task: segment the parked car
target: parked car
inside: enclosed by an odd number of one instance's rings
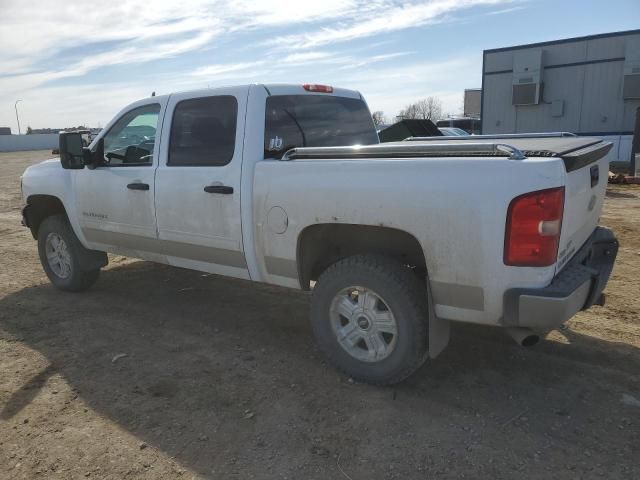
[[[464,117],[458,118],[451,118],[437,121],[436,123],[437,127],[452,127],[459,128],[463,130],[469,134],[481,134],[481,120],[476,118]]]
[[[470,134],[467,132],[459,128],[453,127],[438,127],[438,129],[444,137],[445,136],[467,136]]]
[[[558,327],[579,311],[600,302],[616,256],[617,242],[611,231],[597,225],[606,190],[606,154],[612,145],[595,138],[560,137],[460,140],[447,136],[432,142],[416,141],[380,145],[370,113],[359,92],[319,85],[251,85],[179,93],[143,99],[124,108],[86,149],[80,132],[62,133],[60,157],[29,167],[21,178],[24,201],[23,220],[37,241],[41,264],[53,285],[66,291],[82,291],[96,282],[110,252],[201,271],[311,291],[311,321],[316,340],[331,362],[356,380],[380,384],[392,384],[409,376],[429,357],[436,357],[448,343],[450,321],[505,327],[520,344],[534,344],[537,333]]]

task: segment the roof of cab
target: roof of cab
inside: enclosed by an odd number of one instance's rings
[[[154,97],[160,99],[174,94],[193,93],[201,92],[210,94],[219,89],[233,87],[244,88],[255,87],[262,87],[267,91],[269,95],[326,95],[362,99],[362,95],[357,91],[333,86],[333,93],[327,93],[308,91],[303,88],[303,84],[281,84],[277,83],[271,84],[265,84],[258,83],[254,84],[228,85],[202,89],[197,89],[178,91],[167,94]]]

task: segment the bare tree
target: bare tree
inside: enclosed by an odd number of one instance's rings
[[[372,118],[375,126],[378,127],[386,123],[385,120],[385,116],[383,111],[376,111],[372,113]]]
[[[408,105],[403,109],[399,112],[398,117],[400,120],[405,119],[413,119],[420,118],[418,112],[417,105],[415,102],[414,104],[410,104]]]
[[[398,116],[403,119],[428,119],[434,121],[436,121],[442,118],[442,101],[437,97],[429,96],[405,107]]]

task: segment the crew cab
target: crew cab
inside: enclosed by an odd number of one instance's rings
[[[380,144],[366,103],[357,91],[310,84],[306,85],[253,85],[203,90],[146,98],[125,107],[86,148],[78,132],[60,135],[60,157],[29,167],[21,178],[24,201],[23,221],[37,240],[41,263],[52,284],[63,290],[80,291],[92,286],[108,261],[108,252],[216,274],[311,291],[311,324],[319,347],[338,368],[357,380],[378,384],[400,382],[447,345],[452,320],[506,328],[520,344],[534,344],[537,336],[563,324],[577,312],[601,301],[619,247],[611,230],[597,226],[605,194],[608,167],[605,155],[612,146],[598,139],[562,135],[414,138],[408,141]]]

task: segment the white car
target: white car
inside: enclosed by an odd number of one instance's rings
[[[469,133],[464,130],[461,129],[456,127],[438,127],[438,129],[442,134],[444,136],[466,136],[470,135]]]
[[[597,226],[606,190],[607,161],[603,159],[611,145],[598,139],[559,136],[511,137],[504,139],[457,137],[379,144],[369,110],[359,92],[320,85],[250,85],[173,94],[143,99],[123,109],[86,149],[78,132],[61,135],[61,156],[27,168],[21,180],[25,207],[22,218],[37,240],[41,264],[52,283],[63,290],[80,291],[95,283],[110,252],[196,270],[311,291],[311,322],[319,346],[337,367],[357,380],[379,384],[397,383],[415,371],[428,357],[435,357],[448,343],[451,320],[504,327],[522,344],[535,343],[538,334],[559,326],[577,312],[601,301],[619,247],[611,231]]]

